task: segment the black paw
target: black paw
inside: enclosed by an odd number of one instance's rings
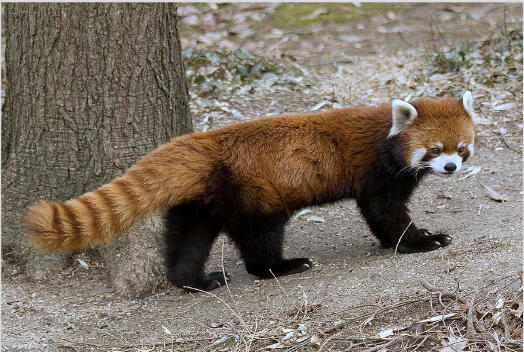
[[[286,265],[283,271],[281,271],[279,276],[285,275],[289,275],[303,272],[309,270],[312,266],[312,260],[309,258],[294,258],[296,259],[286,260]]]
[[[296,258],[292,259],[284,259],[275,264],[270,265],[257,263],[246,263],[246,268],[248,272],[261,278],[271,278],[275,276],[282,276],[294,274],[302,272],[309,270],[312,266],[312,260],[309,258]]]
[[[435,234],[425,229],[419,229],[420,235],[408,242],[402,241],[399,245],[397,251],[403,253],[412,253],[425,252],[435,250],[439,248],[444,247],[450,244],[452,240],[452,236],[445,234]]]
[[[178,278],[179,279],[168,278],[172,283],[179,287],[183,288],[187,291],[192,292],[206,291],[210,291],[217,288],[225,285],[227,280],[229,280],[229,275],[224,273],[220,271],[221,272],[213,272],[209,274],[204,274],[196,278],[192,277]]]
[[[221,286],[225,286],[226,285],[226,281],[230,281],[230,278],[228,273],[227,272],[217,271],[218,272],[214,272],[207,274],[207,275],[209,279],[217,281]]]

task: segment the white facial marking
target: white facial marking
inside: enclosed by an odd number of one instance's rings
[[[439,142],[436,142],[434,146],[435,147],[437,147],[441,149],[443,148],[443,143]]]
[[[474,152],[474,148],[473,144],[469,144],[471,145],[467,145],[467,149],[468,148],[470,152],[470,156],[473,156]]]
[[[424,156],[427,153],[426,148],[425,148],[422,147],[415,150],[412,156],[411,163],[411,167],[415,168],[419,168],[422,166],[421,161]]]
[[[462,157],[459,156],[457,152],[451,155],[446,154],[442,154],[436,158],[433,159],[428,162],[429,167],[431,168],[434,173],[442,175],[447,175],[458,172],[461,168],[462,164]]]

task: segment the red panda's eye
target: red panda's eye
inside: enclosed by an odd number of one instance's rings
[[[431,153],[435,155],[439,155],[441,152],[439,148],[431,148]]]
[[[460,147],[458,150],[458,154],[462,154],[465,150],[465,147]]]

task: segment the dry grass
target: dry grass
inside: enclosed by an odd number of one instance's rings
[[[370,303],[349,308],[328,314],[322,312],[322,302],[311,301],[304,291],[300,300],[293,298],[275,276],[280,294],[286,296],[287,302],[279,319],[261,316],[250,318],[236,301],[226,280],[229,302],[213,293],[199,290],[194,299],[200,299],[199,295],[209,295],[231,313],[231,320],[220,328],[221,339],[211,338],[175,339],[173,333],[163,325],[164,332],[162,340],[148,345],[138,345],[130,343],[113,331],[115,340],[122,340],[121,344],[80,343],[64,339],[64,346],[75,350],[90,346],[93,350],[130,351],[184,351],[191,350],[242,351],[358,351],[366,352],[381,351],[435,351],[446,352],[469,351],[522,351],[523,315],[523,274],[504,277],[467,292],[460,290],[460,283],[436,285],[421,279],[420,284],[426,291],[422,293],[386,304]],[[403,324],[391,325],[388,321],[397,314],[404,317]],[[418,316],[427,317],[421,320],[410,314],[410,307],[419,307]],[[224,242],[222,242],[222,269],[225,275],[224,262]],[[453,269],[448,267],[448,274]]]
[[[231,295],[230,303],[210,292],[204,292],[215,298],[218,304],[225,305],[232,313],[233,318],[226,328],[221,328],[222,339],[213,339],[208,337],[189,339],[175,339],[170,331],[164,327],[165,333],[163,340],[147,345],[136,345],[123,340],[121,344],[106,344],[82,343],[66,340],[63,346],[82,351],[84,347],[91,347],[95,350],[128,351],[178,351],[197,350],[236,351],[358,351],[366,352],[379,351],[440,351],[445,352],[468,351],[522,351],[522,317],[523,301],[522,272],[518,276],[510,276],[499,279],[472,292],[461,292],[457,289],[436,286],[423,281],[421,285],[427,289],[425,293],[385,305],[372,304],[354,307],[329,315],[322,315],[322,305],[303,296],[301,302],[290,301],[285,317],[264,326],[257,325],[264,317],[249,321]],[[412,321],[410,325],[396,326],[383,325],[388,317],[406,313],[403,309],[414,305],[425,307],[425,319]],[[283,294],[287,295],[284,288],[280,286]]]

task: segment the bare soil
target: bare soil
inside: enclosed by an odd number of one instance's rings
[[[223,267],[231,276],[230,285],[207,293],[190,294],[170,285],[142,299],[126,299],[115,293],[108,283],[108,278],[93,252],[76,255],[88,265],[87,269],[77,260],[55,277],[44,281],[29,280],[15,265],[3,263],[2,272],[2,351],[103,351],[242,350],[272,349],[283,350],[365,350],[374,346],[372,340],[362,343],[357,336],[373,336],[391,327],[403,328],[443,312],[443,307],[421,282],[425,280],[440,289],[454,291],[455,297],[475,292],[486,301],[502,298],[509,299],[519,287],[518,272],[522,270],[522,79],[486,86],[477,85],[474,79],[466,82],[467,70],[457,73],[436,75],[424,82],[410,80],[410,74],[426,66],[428,50],[458,44],[465,39],[484,40],[494,33],[497,25],[522,29],[522,4],[447,5],[426,3],[396,7],[340,25],[315,23],[294,32],[301,34],[278,46],[281,53],[291,52],[316,82],[316,88],[300,91],[269,91],[264,97],[253,97],[246,107],[229,101],[228,109],[193,110],[196,130],[212,128],[241,120],[285,113],[309,111],[320,102],[327,101],[323,108],[380,103],[396,98],[416,97],[442,91],[454,93],[468,89],[472,90],[481,123],[478,128],[475,154],[466,167],[480,167],[480,172],[464,179],[427,176],[410,201],[411,215],[417,226],[454,236],[451,246],[431,252],[406,255],[382,248],[370,232],[352,200],[308,209],[288,223],[285,250],[286,256],[312,257],[314,265],[308,272],[270,280],[259,280],[246,272],[235,249],[224,235],[217,241],[207,267],[213,271]],[[267,52],[277,47],[270,35],[256,34],[251,38],[257,51]],[[318,48],[323,43],[340,44],[337,38],[343,33],[355,36],[338,49]],[[442,349],[441,340],[428,339],[420,350]],[[496,191],[507,201],[493,200],[484,186]],[[436,26],[430,26],[431,17],[439,24],[440,35]],[[359,51],[352,40],[360,43]],[[240,113],[233,116],[231,108]]]

